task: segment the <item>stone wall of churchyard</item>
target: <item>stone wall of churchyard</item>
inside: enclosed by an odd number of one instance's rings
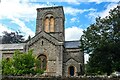
[[[106,77],[29,77],[15,76],[6,76],[5,78],[4,76],[2,80],[120,80],[120,78],[116,77],[112,78]]]

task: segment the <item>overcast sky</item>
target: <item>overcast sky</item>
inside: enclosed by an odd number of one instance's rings
[[[1,0],[0,5],[0,35],[2,35],[2,32],[5,31],[11,32],[12,31],[16,31],[23,32],[21,33],[25,36],[26,40],[29,35],[33,36],[35,35],[36,23],[36,17],[37,15],[36,8],[56,6],[63,6],[65,15],[65,39],[66,41],[71,40],[79,40],[81,35],[82,35],[82,31],[86,29],[89,25],[95,22],[95,18],[98,16],[103,17],[107,16],[110,9],[112,9],[116,7],[119,0],[57,0],[59,1],[55,0]]]

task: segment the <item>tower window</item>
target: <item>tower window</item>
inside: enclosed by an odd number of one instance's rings
[[[54,18],[52,16],[50,19],[50,32],[54,32]]]
[[[55,22],[54,18],[51,14],[47,14],[49,15],[46,15],[46,17],[44,21],[44,31],[47,32],[54,32],[55,30],[54,24]]]
[[[44,32],[49,32],[49,18],[47,16],[44,23],[45,25],[44,29],[46,31]]]

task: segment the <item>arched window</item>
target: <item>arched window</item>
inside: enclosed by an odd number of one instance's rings
[[[46,17],[44,21],[44,31],[47,32],[54,32],[56,30],[54,28],[55,24],[54,26],[55,21],[53,15],[52,14],[48,14],[47,16],[46,14]]]
[[[52,16],[50,19],[50,32],[54,32],[54,18]]]
[[[45,32],[49,32],[49,19],[50,18],[46,17],[44,23],[44,28]]]
[[[39,65],[40,69],[46,70],[47,64],[47,57],[45,55],[41,55],[37,58],[40,60],[40,67]]]

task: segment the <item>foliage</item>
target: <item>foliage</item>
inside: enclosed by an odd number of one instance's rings
[[[19,51],[16,51],[13,56],[14,57],[8,60],[4,59],[3,59],[2,63],[3,67],[3,74],[6,75],[20,75],[29,74],[33,74],[33,75],[38,73],[41,74],[44,72],[44,71],[35,66],[35,65],[39,66],[40,64],[39,65],[37,61],[40,61],[36,58],[35,57],[34,55],[33,57],[32,50],[29,51],[27,52],[29,53],[23,53]]]
[[[27,40],[24,42],[26,43],[31,40],[31,36],[29,35]]]
[[[2,73],[6,75],[7,74],[13,74],[14,70],[14,67],[12,66],[13,62],[12,59],[6,60],[8,59],[3,59],[2,62]]]
[[[4,34],[2,40],[2,44],[6,44],[19,43],[23,43],[24,41],[23,35],[21,35],[17,32],[13,32],[9,33],[6,31],[4,31],[3,34]]]
[[[114,71],[120,71],[120,52],[119,54],[120,50],[120,7],[119,5],[108,13],[110,14],[104,18],[99,18],[101,17],[96,18],[96,23],[92,24],[88,27],[86,31],[82,32],[84,33],[81,38],[81,40],[82,46],[81,46],[83,51],[86,53],[90,54],[90,58],[87,66],[87,72],[91,74],[91,73],[96,74],[102,74],[107,73],[107,75],[109,75]]]

